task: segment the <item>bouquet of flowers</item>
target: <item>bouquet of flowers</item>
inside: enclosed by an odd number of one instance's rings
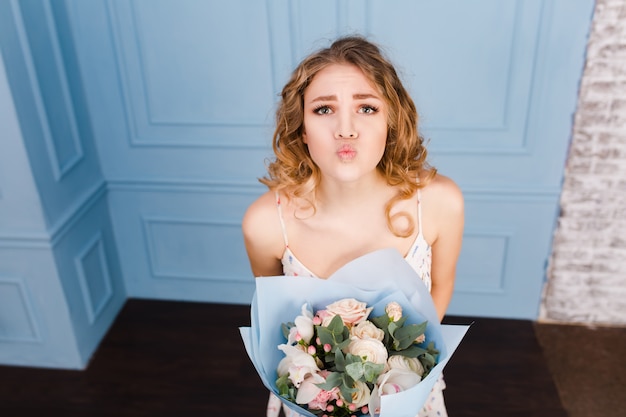
[[[380,413],[380,396],[397,393],[412,387],[421,381],[435,365],[438,352],[432,342],[426,343],[427,320],[417,324],[408,324],[401,305],[395,301],[388,302],[381,315],[374,316],[374,308],[353,298],[344,298],[314,312],[308,303],[303,304],[301,313],[293,322],[283,323],[282,328],[287,343],[277,346],[285,355],[278,366],[278,378],[276,383],[280,396],[294,403],[302,405],[317,416],[351,416],[369,415],[369,410],[376,414]]]
[[[255,280],[256,290],[251,305],[251,326],[239,328],[246,350],[264,385],[283,401],[283,405],[307,417],[365,415],[384,417],[413,417],[417,415],[452,354],[461,341],[469,326],[440,325],[430,294],[417,275],[398,252],[392,249],[383,249],[354,260],[325,280],[305,277],[260,277]],[[352,304],[358,307],[356,316],[341,310]]]

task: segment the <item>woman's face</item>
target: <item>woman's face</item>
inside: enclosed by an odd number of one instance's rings
[[[369,81],[360,69],[355,66],[347,64],[332,64],[316,74],[304,93],[304,141],[307,145],[312,159],[321,171],[323,180],[332,180],[340,182],[352,182],[371,175],[376,175],[376,168],[383,155],[386,146],[388,112],[387,105],[378,91]]]

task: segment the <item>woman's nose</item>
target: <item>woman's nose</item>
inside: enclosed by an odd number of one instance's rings
[[[358,137],[358,133],[353,121],[351,115],[342,115],[339,117],[339,121],[335,135],[335,139],[354,139]]]

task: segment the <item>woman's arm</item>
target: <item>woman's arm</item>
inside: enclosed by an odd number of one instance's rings
[[[247,210],[242,221],[242,230],[246,249],[253,275],[256,277],[263,276],[271,276],[282,275],[282,269],[281,258],[284,251],[284,243],[274,195],[274,192],[267,192],[254,202]]]
[[[456,272],[456,265],[461,249],[464,224],[464,203],[461,191],[457,185],[449,178],[438,175],[424,190],[428,189],[428,193],[425,199],[429,218],[424,222],[427,228],[435,226],[436,235],[432,245],[432,263],[431,272],[432,286],[431,293],[440,321],[443,319],[453,294]]]

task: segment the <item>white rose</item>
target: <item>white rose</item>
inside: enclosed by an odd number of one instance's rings
[[[401,305],[396,302],[391,302],[386,306],[385,310],[390,319],[395,322],[401,319],[402,317],[402,309]]]
[[[339,396],[347,403],[352,403],[358,408],[368,404],[370,401],[370,390],[366,383],[359,381],[355,381],[353,388],[357,390],[351,394],[351,399],[347,399],[342,396],[340,392]]]
[[[360,357],[367,361],[379,364],[385,364],[387,360],[388,356],[387,350],[381,341],[371,338],[367,338],[363,339],[353,338],[347,347],[346,352]]]
[[[397,369],[408,370],[416,373],[421,377],[424,373],[424,369],[419,359],[415,358],[411,358],[400,355],[393,355],[388,358],[386,370],[393,369]]]
[[[346,326],[351,327],[366,319],[372,310],[372,308],[367,308],[366,303],[361,302],[353,298],[347,298],[334,302],[326,307],[326,317],[323,318],[323,325],[327,326],[335,315],[339,315]]]
[[[384,339],[384,331],[375,326],[372,322],[366,320],[359,323],[355,326],[351,328],[350,333],[351,337],[360,338],[358,339],[370,338],[375,339],[381,341]]]

